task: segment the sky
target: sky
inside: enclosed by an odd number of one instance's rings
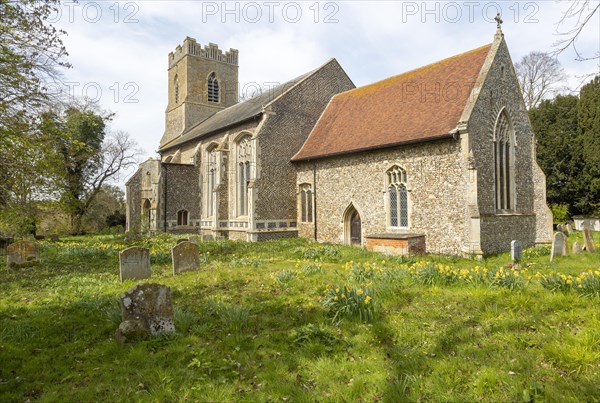
[[[571,3],[567,1],[298,1],[111,1],[84,1],[62,3],[58,13],[51,15],[51,22],[68,33],[63,39],[69,53],[68,61],[74,66],[63,74],[63,91],[70,97],[86,97],[99,103],[102,109],[116,113],[110,125],[111,130],[128,132],[141,148],[140,161],[155,156],[164,127],[167,98],[167,56],[188,36],[194,38],[203,46],[211,42],[226,50],[234,48],[239,50],[239,88],[241,94],[258,86],[267,87],[287,81],[314,69],[334,56],[358,87],[491,43],[496,29],[494,18],[499,11],[502,15],[504,35],[514,63],[532,51],[553,52],[554,44],[562,38],[558,33],[570,30],[577,20],[571,19],[557,25]],[[557,56],[568,77],[567,86],[574,90],[581,84],[583,75],[600,72],[598,61],[578,61],[571,47]],[[585,57],[600,53],[600,12],[597,12],[577,39],[577,48]],[[121,185],[136,171],[132,168],[117,178]],[[591,0],[593,6],[600,0]]]

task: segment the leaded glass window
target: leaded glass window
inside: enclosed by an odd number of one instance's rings
[[[301,218],[301,222],[313,222],[313,195],[312,190],[310,184],[304,184],[300,186],[300,198]]]
[[[408,228],[408,194],[406,184],[407,179],[406,172],[401,168],[397,166],[393,166],[387,173],[387,179],[388,207],[389,224],[391,227]]]
[[[206,204],[206,212],[208,217],[214,216],[214,193],[216,184],[218,164],[217,163],[217,155],[216,146],[208,152],[208,159],[207,170],[208,176],[207,181]]]
[[[248,186],[251,179],[252,144],[251,136],[247,136],[239,141],[237,148],[237,156],[238,160],[237,169],[238,193],[238,216],[244,216],[248,214]]]
[[[207,86],[208,94],[208,102],[218,103],[219,101],[219,83],[217,79],[216,75],[214,72],[209,75],[208,80]]]
[[[514,155],[514,146],[512,128],[507,112],[503,110],[498,117],[494,131],[494,156],[495,178],[495,193],[496,209],[500,211],[507,211],[514,210],[513,173],[512,174]]]

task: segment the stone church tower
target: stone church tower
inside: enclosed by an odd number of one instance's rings
[[[193,38],[187,37],[181,45],[177,46],[175,51],[168,54],[168,102],[166,112],[166,119],[165,132],[160,143],[161,148],[178,138],[190,128],[217,112],[237,103],[238,95],[238,51],[234,49],[224,52],[215,44],[211,43],[203,47]]]

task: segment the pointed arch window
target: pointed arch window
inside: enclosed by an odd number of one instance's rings
[[[177,212],[177,225],[180,226],[187,226],[188,224],[188,211],[184,210],[181,210]]]
[[[495,190],[495,202],[497,211],[514,211],[514,195],[514,135],[511,122],[506,109],[503,109],[498,116],[494,130],[494,148]]]
[[[178,102],[179,104],[179,97],[180,93],[179,82],[178,76],[176,74],[174,81],[174,97],[176,105]]]
[[[312,186],[309,184],[301,184],[300,187],[300,192],[301,222],[309,223],[313,222],[313,197]]]
[[[217,103],[219,102],[219,83],[217,79],[216,75],[214,72],[209,75],[208,80],[207,86],[208,92],[208,102]]]
[[[207,154],[207,181],[206,204],[206,214],[208,218],[214,215],[214,204],[215,198],[214,193],[216,188],[217,174],[218,165],[217,162],[217,154],[216,147],[213,147]]]
[[[406,172],[401,168],[397,166],[394,166],[387,171],[386,176],[388,199],[388,220],[390,227],[407,228],[409,223],[408,220],[408,206],[407,177]]]
[[[237,149],[237,180],[238,190],[237,194],[238,204],[238,216],[243,216],[248,215],[248,192],[249,182],[251,179],[252,145],[252,141],[250,136],[245,136],[238,142]]]

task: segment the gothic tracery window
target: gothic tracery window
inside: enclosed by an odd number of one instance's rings
[[[494,146],[495,192],[496,210],[501,211],[509,211],[514,210],[514,190],[513,185],[514,146],[512,126],[506,110],[503,110],[498,117],[494,131]]]
[[[208,152],[207,175],[208,173],[207,181],[206,204],[206,214],[209,218],[214,215],[214,193],[216,185],[218,164],[217,163],[217,154],[216,147],[214,147]]]
[[[300,194],[301,216],[301,222],[309,223],[313,221],[313,195],[312,188],[310,184],[301,184],[300,187]]]
[[[237,168],[238,196],[238,216],[244,216],[248,214],[248,185],[251,178],[252,145],[251,136],[247,136],[239,141],[237,148]]]
[[[219,83],[217,79],[216,75],[214,72],[209,75],[208,80],[207,86],[208,94],[208,102],[218,103],[219,101]]]
[[[406,172],[401,168],[397,166],[393,166],[386,174],[387,178],[388,206],[389,226],[394,227],[404,228],[408,227],[408,204],[407,179]]]

